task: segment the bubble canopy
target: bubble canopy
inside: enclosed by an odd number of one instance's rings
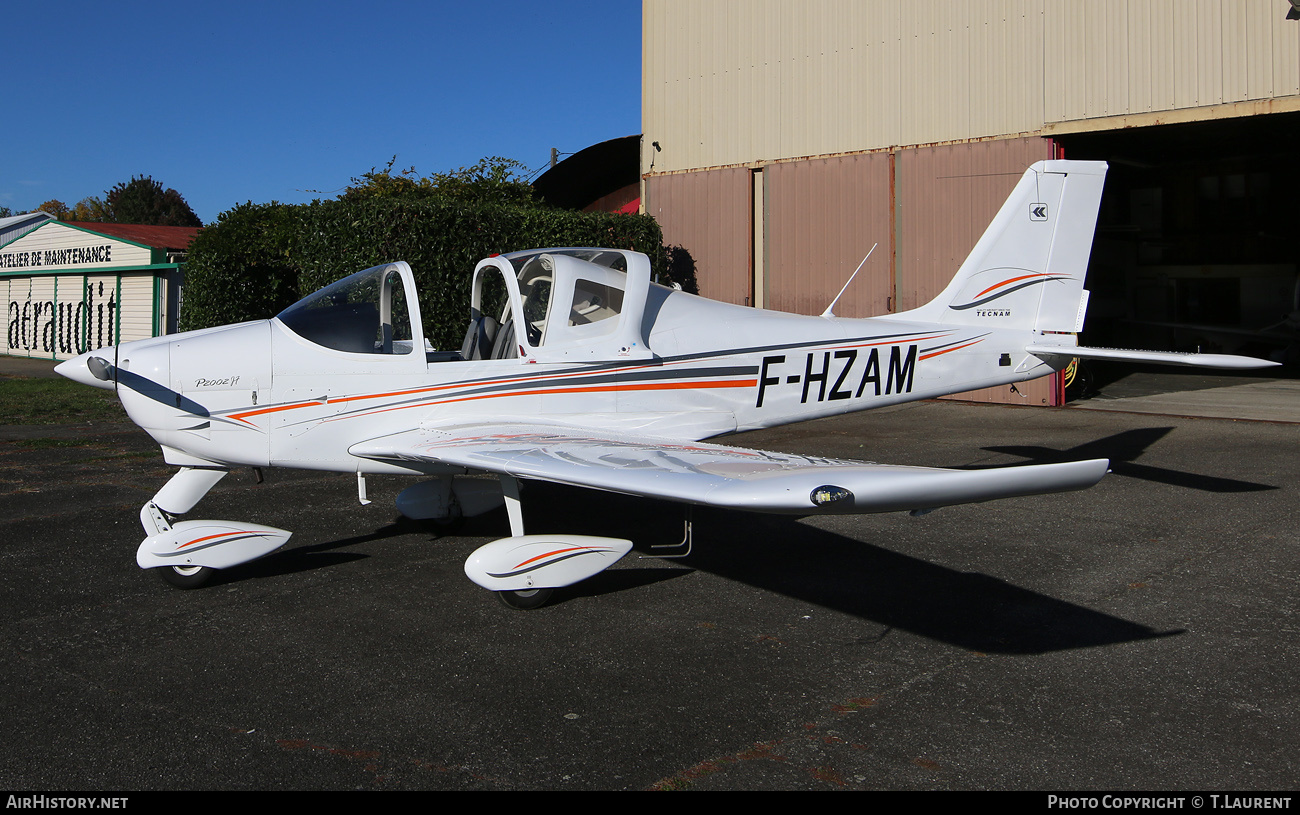
[[[412,352],[415,338],[404,278],[409,277],[409,267],[403,272],[404,263],[393,263],[370,268],[348,276],[304,298],[276,316],[285,326],[302,338],[324,347],[343,352],[371,354],[408,354]]]

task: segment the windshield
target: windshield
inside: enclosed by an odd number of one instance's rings
[[[400,273],[392,264],[361,271],[337,282],[301,300],[278,315],[278,319],[302,338],[331,349],[354,353],[383,354],[406,354],[412,351],[412,333],[404,289]]]

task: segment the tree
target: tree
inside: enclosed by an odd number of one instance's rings
[[[431,198],[480,204],[539,205],[533,189],[522,174],[528,169],[517,161],[500,157],[487,157],[472,165],[448,172],[422,176],[412,167],[393,173],[395,157],[382,170],[372,169],[359,178],[355,178],[338,199],[353,202],[377,198],[396,198],[412,200]]]
[[[176,190],[170,188],[165,190],[160,183],[147,176],[133,177],[129,182],[117,184],[105,193],[104,207],[108,215],[107,221],[117,223],[180,226],[202,226],[202,222]]]
[[[72,209],[69,220],[81,222],[110,222],[111,214],[104,200],[98,197],[92,196],[80,200]]]
[[[37,210],[51,214],[57,219],[66,221],[70,219],[71,210],[61,201],[57,199],[50,199],[39,206]]]

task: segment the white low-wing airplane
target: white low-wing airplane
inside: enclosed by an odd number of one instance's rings
[[[627,250],[571,248],[519,252],[483,259],[474,270],[469,331],[460,351],[434,351],[425,341],[411,268],[399,261],[358,272],[300,301],[272,319],[131,342],[90,352],[57,366],[60,373],[85,384],[115,389],[130,416],[161,445],[166,461],[181,469],[140,511],[146,534],[136,560],[182,588],[201,585],[212,572],[266,555],[289,540],[290,531],[234,521],[178,521],[232,468],[278,466],[356,473],[363,503],[366,474],[393,473],[431,476],[400,494],[397,507],[410,518],[441,518],[477,514],[506,503],[512,536],[476,549],[464,566],[469,577],[516,608],[539,606],[552,591],[605,570],[632,548],[628,540],[574,535],[525,535],[518,481],[534,479],[695,504],[802,515],[922,510],[953,504],[1088,488],[1107,472],[1107,460],[976,470],[931,469],[771,453],[699,441],[720,435],[1032,379],[1062,368],[1074,357],[1225,367],[1264,367],[1268,362],[1240,357],[1084,348],[1076,345],[1088,300],[1083,285],[1106,169],[1101,162],[1047,161],[1031,166],[942,295],[916,310],[866,319],[802,316],[719,303],[652,283],[648,258]],[[484,472],[500,476],[497,482],[456,477]]]

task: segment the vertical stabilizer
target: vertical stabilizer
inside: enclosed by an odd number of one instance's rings
[[[1104,162],[1055,160],[1035,163],[1027,170],[944,292],[925,306],[895,317],[900,319],[1004,329],[1028,329],[1046,332],[1077,332],[1081,327],[1086,297],[1083,287],[1107,166]]]

